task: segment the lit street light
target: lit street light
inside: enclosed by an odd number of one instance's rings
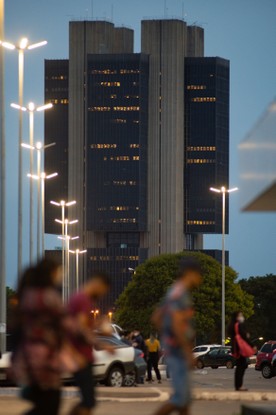
[[[99,310],[97,309],[95,310],[91,310],[91,314],[93,314],[94,320],[96,320],[98,315],[99,315]]]
[[[27,174],[27,176],[32,179],[37,180],[40,190],[37,196],[38,200],[37,201],[38,210],[37,215],[37,255],[38,261],[41,257],[40,246],[40,242],[41,240],[42,252],[42,258],[44,255],[44,251],[45,251],[44,247],[45,227],[45,181],[54,178],[59,174],[57,172],[48,175],[44,172],[36,175]],[[41,233],[40,230],[40,224],[41,226]]]
[[[19,122],[18,137],[19,145],[18,162],[18,278],[20,277],[22,269],[22,238],[23,232],[22,211],[22,207],[23,203],[22,198],[23,194],[22,193],[23,179],[22,148],[21,150],[23,127],[23,122],[22,111],[19,111]],[[27,38],[22,38],[17,45],[0,39],[0,46],[7,49],[12,50],[18,50],[18,99],[19,107],[23,108],[24,73],[24,57],[25,51],[34,49],[38,48],[47,44],[47,41],[43,41],[31,44],[30,45]]]
[[[52,103],[37,107],[33,104],[35,103],[30,102],[27,107],[23,107],[18,104],[14,103],[11,104],[11,108],[12,107],[19,110],[24,112],[29,111],[29,148],[34,150],[34,112],[37,111],[39,112],[53,107]],[[30,185],[30,202],[29,221],[30,231],[29,229],[30,237],[30,250],[29,248],[30,263],[34,262],[33,261],[33,184],[31,180]],[[33,175],[33,153],[31,150],[30,155],[30,174]],[[21,147],[26,147],[25,143],[21,143]]]
[[[231,193],[238,190],[238,188],[237,187],[230,189],[225,188],[227,187],[222,186],[220,189],[212,187],[211,186],[210,191],[221,194],[222,196],[222,326],[221,330],[222,340],[222,345],[225,345],[225,202],[226,196],[225,198],[226,193]]]
[[[75,254],[76,258],[76,265],[75,269],[76,275],[76,290],[78,293],[79,289],[79,259],[79,255],[83,254],[87,252],[87,250],[81,250],[77,249],[74,251],[70,250],[69,252],[73,254]]]
[[[6,149],[5,126],[5,113],[4,90],[4,54],[1,47],[0,54],[0,152],[1,156],[0,179],[0,237],[0,304],[0,349],[3,354],[6,350],[6,275]],[[0,0],[0,39],[4,37],[4,0]]]
[[[60,220],[55,218],[55,222],[60,223],[62,226],[64,234],[64,236],[58,238],[62,240],[63,240],[63,244],[65,244],[64,257],[64,264],[63,285],[63,301],[65,302],[68,300],[69,296],[69,290],[68,286],[69,286],[70,271],[69,254],[70,244],[70,240],[77,239],[80,237],[71,238],[68,234],[68,225],[72,225],[78,222],[78,219],[70,221],[67,219]]]
[[[59,201],[61,202],[51,201],[50,200],[50,204],[55,205],[53,206],[61,207],[61,221],[58,223],[61,223],[62,227],[62,268],[63,282],[63,286],[64,288],[65,281],[65,208],[68,207],[72,206],[76,204],[76,201],[74,200],[69,202],[65,202],[64,200]],[[64,299],[64,289],[63,290],[63,301]]]

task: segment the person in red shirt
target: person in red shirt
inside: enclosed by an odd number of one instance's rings
[[[95,304],[97,300],[107,294],[110,288],[110,282],[106,273],[98,272],[92,275],[81,291],[73,295],[69,300],[67,309],[69,317],[71,317],[71,323],[74,328],[74,332],[71,336],[72,345],[76,352],[80,366],[79,370],[74,373],[74,379],[81,392],[81,402],[71,411],[70,415],[89,415],[96,404],[94,387],[93,370],[92,366],[93,360],[93,350],[91,346],[96,344],[96,340],[93,333],[93,327],[94,321],[91,317],[91,310],[95,308]]]

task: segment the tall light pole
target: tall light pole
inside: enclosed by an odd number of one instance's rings
[[[72,206],[76,204],[75,200],[69,202],[65,202],[64,200],[59,201],[61,202],[51,201],[50,202],[51,204],[58,207],[61,207],[61,221],[58,222],[61,223],[62,227],[62,266],[63,284],[63,288],[65,284],[65,208]],[[64,299],[64,288],[63,290],[63,301]]]
[[[17,104],[13,103],[10,106],[23,112],[28,111],[29,113],[29,148],[34,150],[34,112],[36,111],[40,112],[53,107],[53,104],[50,103],[42,106],[37,107],[31,102],[26,106],[28,107],[23,107]],[[30,185],[30,197],[29,224],[30,242],[29,255],[30,259],[30,263],[32,263],[34,259],[33,250],[33,183],[31,180]],[[33,153],[31,150],[30,155],[30,175],[33,175]],[[27,146],[23,143],[21,143],[22,148]]]
[[[83,250],[77,249],[74,251],[70,250],[69,252],[73,254],[75,254],[76,258],[76,263],[75,261],[76,267],[75,265],[76,281],[76,290],[78,293],[79,289],[79,285],[80,287],[79,280],[79,255],[81,255],[87,252],[87,250]]]
[[[45,219],[45,210],[44,206],[45,200],[45,180],[47,180],[55,177],[59,174],[57,172],[48,175],[44,172],[40,172],[40,175],[34,175],[28,174],[27,176],[32,179],[36,180],[39,184],[40,190],[39,194],[37,196],[37,204],[38,208],[37,217],[37,257],[38,261],[41,257],[44,257],[44,251],[45,223],[44,225]],[[40,243],[41,241],[42,250],[40,250]],[[40,230],[40,224],[41,226],[41,233]]]
[[[22,199],[23,175],[22,166],[23,168],[22,159],[22,148],[21,150],[23,127],[23,122],[22,111],[19,111],[19,116],[18,139],[19,143],[18,162],[18,262],[18,279],[20,275],[22,270],[22,237],[23,233],[22,210],[23,201]],[[43,41],[33,44],[29,44],[28,38],[22,38],[17,45],[5,41],[1,41],[0,44],[4,48],[12,50],[16,49],[18,52],[18,102],[20,107],[23,107],[24,76],[24,54],[26,50],[31,50],[46,45],[48,41]]]
[[[222,320],[221,333],[222,345],[225,345],[225,217],[226,193],[231,193],[238,190],[238,188],[237,187],[229,189],[225,188],[227,187],[222,186],[221,188],[216,188],[210,187],[210,191],[221,194],[222,196]]]
[[[68,287],[70,275],[69,276],[70,272],[69,265],[70,267],[69,260],[70,238],[68,234],[68,225],[72,225],[78,222],[78,219],[70,221],[67,219],[62,220],[55,219],[56,222],[61,224],[64,229],[64,236],[58,238],[63,240],[65,246],[64,259],[63,290],[63,300],[65,303],[68,299]],[[76,239],[78,238],[77,236]]]
[[[4,54],[1,47],[0,54],[0,144],[1,158],[0,181],[0,210],[1,208],[0,217],[0,350],[5,353],[6,347],[6,153],[5,130],[5,115],[4,92]],[[4,39],[4,0],[0,0],[0,39]]]

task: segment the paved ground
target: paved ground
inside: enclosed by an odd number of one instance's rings
[[[161,403],[155,403],[145,402],[139,405],[132,403],[104,402],[100,403],[94,414],[95,415],[107,415],[111,414],[120,415],[150,415],[154,413]],[[216,402],[214,401],[210,402],[198,401],[193,404],[192,408],[191,415],[240,415],[241,402],[230,402],[226,401],[222,402]],[[0,397],[0,411],[1,415],[16,415],[23,414],[29,407],[29,406],[15,398],[9,397]],[[60,415],[66,415],[75,401],[71,399],[66,399],[64,401]],[[267,406],[272,407],[273,403],[266,403]],[[254,406],[262,406],[264,403],[259,403]]]
[[[220,369],[216,370],[208,369],[201,371],[195,371],[193,375],[194,393],[197,398],[192,407],[192,411],[191,415],[240,415],[240,409],[242,404],[252,404],[259,407],[265,405],[271,408],[275,406],[275,415],[276,413],[276,378],[268,380],[263,379],[259,373],[252,369],[247,369],[245,380],[245,386],[251,389],[249,393],[237,393],[232,390],[234,370]],[[137,388],[124,388],[118,389],[100,387],[98,393],[100,401],[97,409],[94,415],[107,415],[111,413],[118,415],[142,415],[153,414],[156,409],[163,403],[159,401],[166,400],[170,392],[170,381],[164,381],[161,385],[155,384],[140,386]],[[18,390],[9,388],[0,388],[0,415],[18,415],[23,413],[28,409],[28,405],[18,399],[16,395]],[[62,410],[60,415],[66,415],[69,409],[76,400],[76,393],[74,388],[66,388],[64,395]],[[106,401],[110,399],[113,401]]]

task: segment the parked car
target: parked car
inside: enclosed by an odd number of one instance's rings
[[[126,374],[124,378],[124,386],[126,386],[130,387],[136,385],[140,383],[143,383],[146,372],[147,366],[146,362],[144,358],[144,354],[141,350],[137,349],[135,349],[135,357],[134,362],[135,366],[135,370],[131,372]]]
[[[213,369],[217,369],[218,367],[225,366],[229,369],[235,368],[234,367],[236,363],[235,359],[231,354],[231,349],[228,347],[224,347],[220,346],[222,347],[215,348],[207,353],[198,357],[197,360],[196,365],[198,369],[202,369],[205,367],[210,367]]]
[[[143,366],[140,361],[141,355],[141,351],[138,355],[133,347],[127,345],[120,340],[113,336],[107,337],[100,337],[101,342],[114,346],[115,350],[113,355],[102,349],[94,349],[93,353],[95,358],[93,366],[93,369],[95,380],[108,386],[117,387],[121,387],[124,385],[132,386],[135,384],[136,376],[141,377],[145,375],[146,369],[145,360]],[[0,360],[0,379],[3,381],[7,381],[7,374],[10,364],[11,353],[9,352],[3,354]],[[63,378],[65,382],[71,379],[71,374],[64,374]],[[128,375],[131,375],[134,380],[131,385]]]
[[[221,347],[221,345],[215,344],[208,344],[206,345],[202,345],[196,346],[193,350],[193,354],[195,359],[196,358],[209,352],[209,351],[219,347]]]
[[[265,343],[264,343],[260,350],[258,351],[257,356],[255,368],[255,370],[260,371],[262,372],[262,376],[267,379],[271,378],[274,374],[274,368],[273,370],[272,360],[276,352],[276,341],[269,341]],[[275,363],[275,359],[273,363],[274,365]]]

